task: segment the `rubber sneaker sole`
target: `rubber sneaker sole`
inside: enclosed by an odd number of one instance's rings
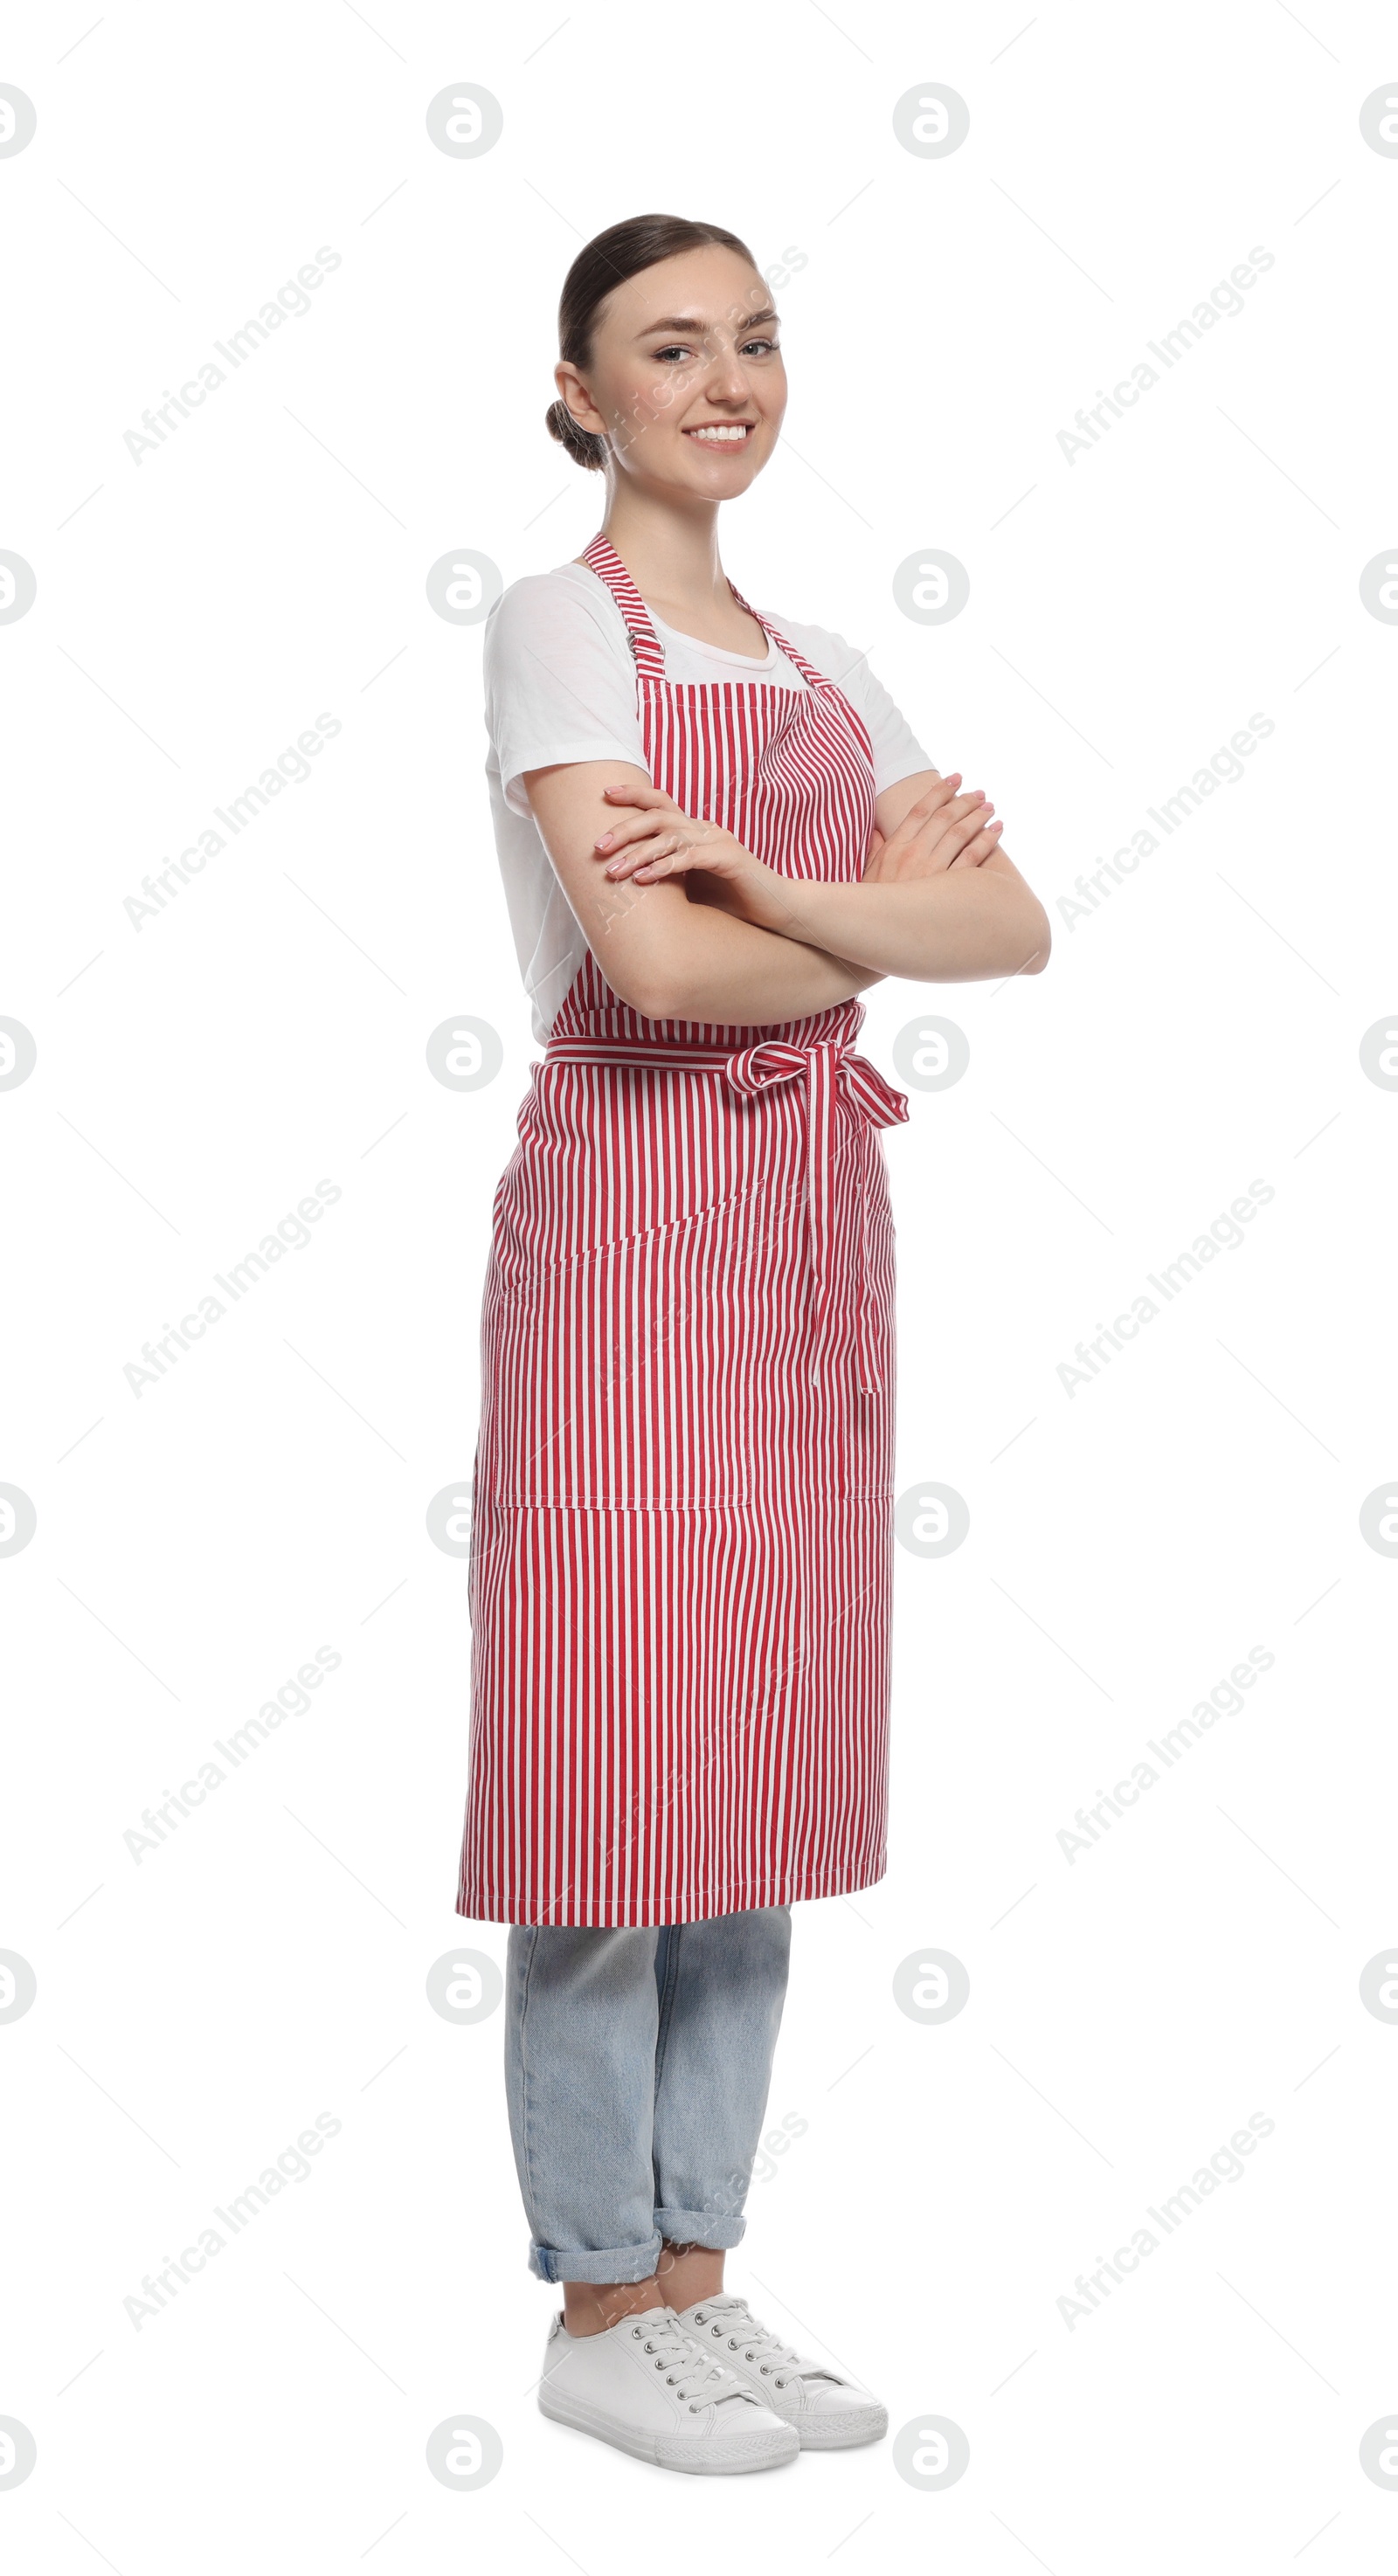
[[[888,2428],[888,2411],[881,2403],[873,2402],[866,2407],[828,2416],[817,2415],[801,2422],[797,2429],[800,2448],[804,2450],[834,2450],[862,2445],[885,2438]]]
[[[655,2466],[697,2475],[743,2474],[782,2466],[798,2458],[802,2446],[795,2427],[785,2424],[743,2436],[727,2435],[719,2442],[678,2440],[667,2435],[633,2432],[588,2402],[552,2390],[546,2380],[539,2389],[539,2409],[551,2420],[587,2434]]]

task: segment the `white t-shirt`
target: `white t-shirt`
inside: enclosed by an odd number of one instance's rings
[[[634,661],[620,609],[606,585],[589,566],[572,562],[510,584],[489,611],[484,638],[485,719],[490,743],[487,770],[493,825],[508,911],[536,1036],[543,1043],[587,952],[587,941],[552,866],[521,784],[522,774],[540,766],[617,757],[646,770]],[[837,633],[774,616],[770,620],[822,674],[836,681],[866,724],[872,744],[876,793],[933,764],[868,666],[867,659]],[[721,649],[672,629],[648,609],[665,658],[667,680],[678,685],[745,678],[802,692],[808,684],[775,644],[763,660]]]

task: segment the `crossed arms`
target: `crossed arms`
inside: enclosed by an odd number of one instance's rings
[[[917,981],[964,981],[1042,972],[1051,949],[1048,915],[998,843],[999,826],[981,793],[960,794],[960,777],[924,770],[882,792],[862,880],[852,884],[795,881],[768,869],[722,828],[685,816],[640,768],[619,759],[554,765],[524,773],[525,793],[552,863],[608,985],[643,1017],[757,1027],[803,1017],[843,1001],[889,975]]]

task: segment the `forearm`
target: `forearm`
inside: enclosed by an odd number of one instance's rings
[[[782,880],[778,897],[764,887],[764,898],[774,905],[768,922],[792,942],[812,943],[877,972],[917,981],[963,981],[1038,970],[1047,959],[1051,933],[1044,910],[1017,872],[1002,874],[983,864],[890,883]]]
[[[712,902],[686,899],[682,882],[668,882],[628,891],[632,900],[651,906],[644,964],[628,973],[628,999],[644,1016],[736,1026],[765,1026],[807,1016],[854,997],[881,979],[883,968],[825,951],[816,940],[757,926]],[[593,946],[602,973],[610,979],[605,936]]]

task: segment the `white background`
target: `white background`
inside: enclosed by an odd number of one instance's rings
[[[65,5],[8,12],[0,74],[35,101],[37,134],[0,172],[11,243],[3,545],[34,566],[36,604],[0,631],[9,881],[2,1010],[34,1032],[37,1068],[3,1097],[11,1397],[0,1474],[34,1499],[36,1536],[1,1565],[11,1646],[2,1945],[32,1963],[38,1997],[0,2036],[24,2109],[10,2163],[1,2408],[33,2433],[38,2466],[0,2500],[23,2570],[496,2566],[947,2568],[1377,2570],[1394,2564],[1398,2502],[1360,2469],[1360,2437],[1393,2405],[1395,2029],[1360,2003],[1360,1970],[1395,1937],[1392,1563],[1360,1535],[1360,1506],[1393,1472],[1391,1094],[1361,1070],[1360,1039],[1394,1005],[1387,765],[1397,633],[1361,604],[1359,574],[1393,540],[1391,306],[1395,163],[1361,139],[1360,103],[1397,73],[1391,11],[1374,6],[845,7],[479,11],[312,0],[226,12]],[[934,1478],[966,1497],[970,1536],[945,1560],[898,1555],[891,1868],[858,1898],[800,1905],[770,2112],[808,2125],[754,2183],[730,2281],[807,2350],[831,2350],[887,2400],[889,2442],[736,2483],[676,2482],[542,2421],[532,2395],[552,2294],[529,2277],[500,2076],[501,2014],[457,2028],[427,2003],[428,1969],[459,1945],[500,1960],[506,1933],[453,1915],[468,1722],[465,1566],[427,1537],[428,1501],[470,1473],[489,1206],[534,1052],[487,824],[478,630],[433,614],[427,568],[468,546],[515,579],[578,553],[602,499],[545,435],[559,285],[587,236],[652,206],[730,225],[777,271],[792,395],[783,448],[722,529],[725,565],[755,603],[852,637],[941,765],[986,788],[1056,928],[1052,966],[1033,982],[875,991],[863,1043],[878,1064],[920,1010],[966,1031],[970,1070],[887,1137],[900,1255],[899,1491]],[[138,931],[122,902],[325,710],[343,729],[297,784]],[[324,1177],[342,1191],[311,1238],[137,1397],[123,1368]],[[204,406],[137,465],[122,436],[325,244],[342,265]],[[342,2124],[309,2171],[138,2330],[122,2304],[323,2111]],[[1070,1397],[1057,1368],[1257,1178],[1275,1196],[1140,1337]],[[343,1659],[312,1699],[139,1863],[123,1837],[323,1644]],[[1070,465],[1057,436],[1259,245],[1275,263],[1141,402]],[[1256,2112],[1275,2124],[1244,2167],[1071,2328],[1057,2303]],[[1076,925],[1058,902],[1258,712],[1275,730],[1202,808]],[[1071,1864],[1056,1837],[1258,1645],[1271,1670]],[[457,2409],[496,2426],[504,2466],[464,2495],[428,2474],[426,2438]],[[463,1011],[500,1031],[504,1071],[478,1093],[432,1079],[427,1036]],[[931,1944],[966,1963],[970,2003],[941,2028],[898,2010],[893,1972]],[[426,104],[461,79],[501,101],[503,137],[477,160],[433,148]],[[926,546],[966,564],[970,604],[942,627],[899,611],[893,571]],[[940,161],[899,144],[894,103],[930,79],[965,97],[970,137]],[[892,2436],[932,2412],[966,2432],[967,2474],[929,2494],[897,2474]]]

